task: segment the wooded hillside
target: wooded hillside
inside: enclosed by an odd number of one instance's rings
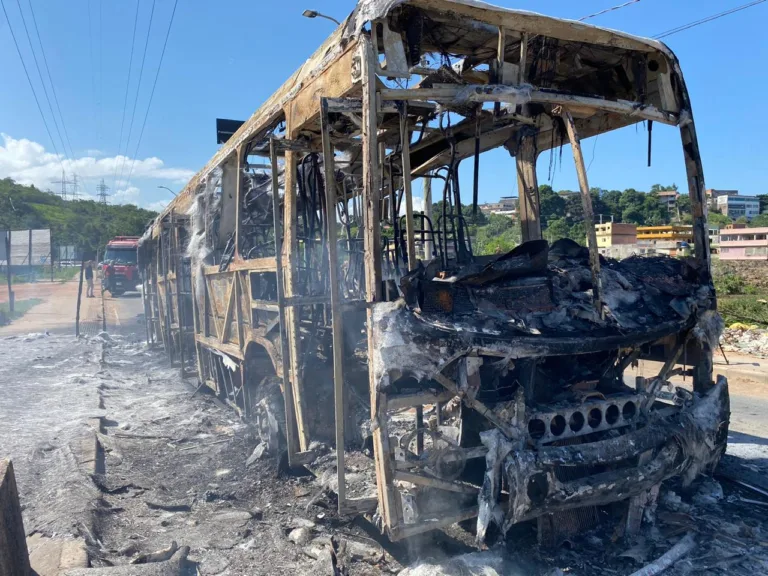
[[[8,178],[0,179],[0,230],[39,229],[50,228],[54,247],[71,245],[89,252],[94,252],[103,247],[110,238],[120,235],[133,235],[140,236],[156,213],[130,204],[116,205],[103,205],[92,200],[81,200],[65,201],[60,197],[40,190],[32,186],[21,185]]]

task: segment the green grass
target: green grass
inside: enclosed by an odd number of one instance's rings
[[[72,280],[79,274],[79,267],[64,267],[62,268],[54,267],[53,274],[53,280],[59,282],[64,282]],[[50,267],[38,267],[34,269],[33,278],[37,281],[50,281],[51,277],[51,272]],[[13,273],[11,280],[12,284],[24,284],[28,283],[30,279],[28,274],[22,273]],[[8,281],[4,273],[0,277],[0,285]]]
[[[38,298],[30,298],[30,299],[15,301],[13,314],[9,312],[9,303],[7,302],[0,303],[0,325],[8,324],[11,321],[21,317],[34,306],[43,302],[43,300]]]
[[[757,294],[753,295],[731,295],[718,297],[718,307],[727,327],[735,323],[754,324],[762,328],[768,327],[768,294]]]

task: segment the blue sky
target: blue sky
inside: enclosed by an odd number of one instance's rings
[[[330,21],[303,19],[302,9],[314,8],[342,20],[354,7],[354,0],[284,0],[280,2],[233,0],[180,2],[131,181],[113,182],[117,152],[133,158],[174,0],[157,0],[130,146],[118,148],[136,0],[31,0],[72,149],[75,168],[91,195],[102,176],[117,200],[157,208],[171,196],[157,185],[177,189],[215,153],[215,117],[246,119],[314,50],[334,28]],[[762,136],[768,131],[768,116],[764,111],[768,46],[764,26],[768,18],[767,3],[666,38],[680,59],[692,99],[708,187],[738,189],[747,194],[768,193],[768,168]],[[20,63],[4,16],[0,11],[0,175],[55,189],[61,172]],[[646,135],[642,127],[631,127],[584,142],[591,186],[647,190],[654,182],[686,184],[678,130],[664,126],[654,126],[654,167],[646,168]],[[590,21],[594,24],[649,36],[741,4],[747,0],[644,0]],[[513,162],[502,149],[482,156],[481,201],[492,201],[503,195],[517,194]],[[495,4],[576,19],[620,3],[616,0],[495,0]],[[58,142],[15,0],[3,0],[51,129]],[[152,0],[141,0],[125,133],[126,139]],[[578,188],[569,148],[552,174],[554,189]],[[539,160],[539,182],[550,182],[548,152]],[[38,47],[27,0],[20,0],[34,45]],[[467,163],[465,191],[470,189]],[[124,170],[126,181],[132,159]]]

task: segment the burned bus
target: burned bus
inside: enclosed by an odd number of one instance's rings
[[[194,375],[255,426],[271,453],[286,453],[290,466],[309,466],[337,494],[340,513],[369,515],[394,540],[476,518],[478,541],[484,541],[491,525],[503,532],[519,522],[536,521],[541,539],[595,522],[603,506],[619,512],[621,532],[634,531],[662,481],[678,475],[684,484],[713,469],[725,447],[729,416],[727,381],[713,377],[712,357],[721,328],[710,270],[704,179],[691,104],[678,60],[663,43],[585,24],[463,0],[362,0],[324,44],[229,139],[146,231],[139,248],[149,343],[160,344],[184,375]],[[638,128],[656,125],[679,131],[692,208],[695,252],[694,258],[640,257],[612,260],[598,254],[588,176],[580,142],[611,130]],[[509,177],[517,182],[522,243],[506,254],[482,255],[475,253],[466,215],[477,206],[483,153],[500,147],[509,153]],[[536,166],[541,154],[566,146],[573,155],[587,233],[586,247],[567,240],[543,240]],[[629,378],[628,369],[642,359],[659,361],[654,376]],[[460,163],[473,174],[473,189],[460,187]],[[669,383],[679,374],[689,375],[693,390]],[[424,210],[414,210],[414,187],[424,195]]]

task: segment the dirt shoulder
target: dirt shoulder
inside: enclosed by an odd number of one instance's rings
[[[5,336],[47,331],[51,332],[64,330],[68,327],[74,325],[78,287],[78,281],[66,282],[40,282],[14,285],[13,288],[16,302],[33,299],[41,300],[41,302],[29,309],[24,315],[5,326],[0,326],[0,336]],[[8,302],[7,290],[0,287],[0,302]]]

